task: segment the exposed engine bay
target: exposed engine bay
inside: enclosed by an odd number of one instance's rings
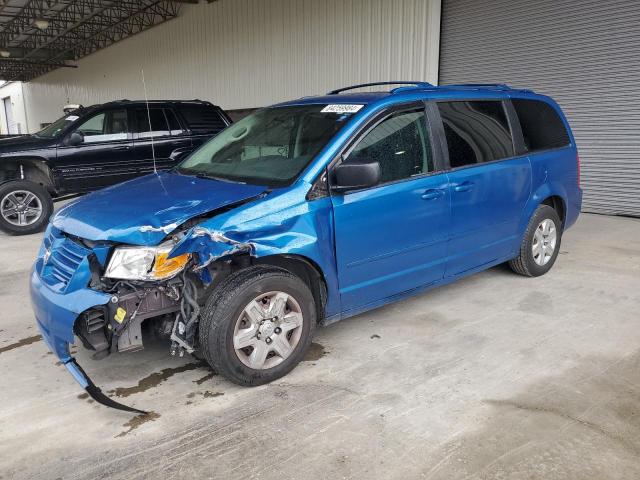
[[[205,287],[201,280],[193,273],[185,269],[182,273],[160,284],[119,280],[107,283],[108,279],[101,278],[102,286],[101,290],[112,295],[109,303],[103,306],[94,307],[84,312],[75,323],[74,332],[83,342],[84,347],[94,351],[93,359],[101,359],[114,352],[131,352],[143,349],[142,323],[149,320],[149,331],[159,338],[170,339],[170,355],[183,356],[185,352],[192,353],[196,347],[196,330],[200,309],[199,300]]]
[[[146,327],[145,332],[153,335],[157,338],[170,340],[170,354],[182,357],[185,353],[192,353],[197,347],[196,340],[198,317],[200,313],[200,301],[206,298],[205,291],[209,285],[204,283],[201,277],[210,278],[209,268],[204,276],[202,272],[195,273],[197,264],[191,258],[180,273],[165,280],[153,281],[122,280],[109,278],[103,275],[102,268],[98,262],[91,262],[92,277],[91,288],[111,295],[110,301],[105,305],[93,307],[81,314],[75,322],[74,332],[82,341],[85,348],[94,351],[93,358],[98,360],[116,352],[133,352],[143,349],[143,322]]]

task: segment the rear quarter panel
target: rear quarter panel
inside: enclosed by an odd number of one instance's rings
[[[520,98],[544,101],[552,106],[562,121],[570,139],[570,144],[565,147],[529,153],[531,165],[532,183],[531,195],[523,212],[523,216],[520,223],[520,232],[523,234],[531,217],[539,205],[547,198],[551,196],[559,196],[563,201],[565,212],[564,229],[568,228],[574,224],[580,212],[582,199],[582,192],[579,186],[578,153],[573,134],[566,118],[558,104],[550,97],[534,94],[527,94],[513,98]]]

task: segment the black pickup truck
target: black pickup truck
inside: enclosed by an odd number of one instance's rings
[[[38,232],[44,228],[53,209],[53,198],[88,192],[152,172],[156,168],[160,170],[171,168],[197,147],[229,125],[232,121],[221,108],[205,101],[148,101],[139,101],[121,100],[98,105],[77,108],[35,134],[4,139],[0,140],[0,230],[16,235]]]

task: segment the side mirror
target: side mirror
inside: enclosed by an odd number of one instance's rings
[[[84,135],[81,133],[76,131],[76,132],[71,133],[71,134],[68,138],[66,144],[69,146],[77,146],[83,143],[84,141]]]
[[[354,162],[344,162],[333,169],[333,180],[331,189],[336,192],[342,192],[370,187],[377,185],[381,179],[380,162],[368,160]]]

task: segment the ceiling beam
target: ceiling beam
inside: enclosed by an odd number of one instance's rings
[[[30,0],[0,32],[0,49],[10,52],[9,61],[0,61],[0,78],[7,80],[29,80],[56,68],[72,66],[63,62],[68,59],[78,59],[130,36],[148,29],[175,17],[179,14],[180,7],[179,2],[166,0],[131,0],[117,1],[95,0]],[[35,19],[46,19],[49,24],[46,29],[40,30],[35,27]],[[4,25],[0,21],[0,28]]]

